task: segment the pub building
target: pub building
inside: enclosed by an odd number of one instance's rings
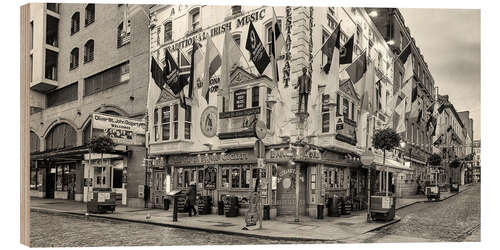
[[[205,82],[197,76],[194,91],[197,101],[187,98],[187,108],[181,108],[179,100],[168,90],[158,88],[151,76],[149,81],[147,146],[151,167],[148,171],[148,182],[151,187],[150,207],[163,208],[167,193],[174,190],[186,190],[192,182],[196,183],[199,196],[212,196],[212,213],[218,211],[218,202],[229,196],[238,196],[241,215],[248,206],[248,200],[256,180],[258,159],[253,150],[256,141],[254,127],[258,120],[265,125],[265,167],[261,174],[260,196],[263,204],[270,205],[270,217],[288,215],[318,217],[318,205],[327,206],[330,198],[342,197],[352,203],[352,209],[366,209],[368,172],[358,159],[366,147],[367,115],[361,111],[360,102],[361,90],[339,72],[326,73],[323,69],[328,56],[319,49],[342,19],[340,43],[345,44],[350,36],[355,36],[353,59],[367,51],[369,63],[376,69],[377,92],[384,93],[377,96],[380,110],[370,120],[369,138],[375,131],[375,123],[383,119],[389,120],[389,106],[392,96],[392,61],[394,56],[366,12],[363,8],[267,6],[156,5],[151,7],[150,54],[164,69],[167,49],[182,70],[190,65],[185,55],[190,55],[194,39],[200,44],[205,55],[209,36],[222,58],[225,31],[229,32],[243,55],[238,63],[232,67],[229,79],[227,97],[218,92],[218,87],[223,84],[220,69],[208,80],[208,99],[201,94]],[[250,20],[268,53],[271,47],[273,11],[284,37],[285,47],[275,56],[279,78],[274,84],[271,64],[259,75],[245,48]],[[305,109],[298,110],[299,90],[295,88],[304,69],[312,84]],[[371,171],[371,193],[377,192],[377,181],[388,168]],[[402,166],[397,160],[393,165]]]

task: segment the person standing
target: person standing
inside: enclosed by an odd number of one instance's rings
[[[192,181],[188,190],[187,197],[187,205],[188,213],[191,218],[192,214],[192,211],[194,211],[194,216],[198,215],[197,214],[197,212],[195,208],[196,200],[196,193],[197,195],[196,188],[196,184],[193,182]]]
[[[302,68],[303,75],[299,76],[298,81],[298,82],[294,87],[295,89],[299,88],[299,95],[298,112],[301,112],[301,106],[303,101],[304,103],[304,112],[307,113],[308,105],[308,97],[311,91],[311,79],[308,75],[306,66]]]

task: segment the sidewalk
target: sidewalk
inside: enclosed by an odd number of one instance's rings
[[[274,239],[291,240],[337,241],[357,236],[397,222],[401,219],[396,216],[395,220],[388,222],[378,222],[366,223],[366,211],[357,211],[348,216],[334,217],[326,217],[322,220],[318,220],[310,217],[301,217],[300,222],[296,223],[293,216],[281,216],[271,220],[263,221],[263,229],[260,230],[255,227],[245,230],[241,230],[245,225],[244,220],[244,216],[234,217],[227,217],[213,214],[188,217],[186,213],[179,213],[177,222],[172,222],[172,212],[159,209],[152,209],[121,207],[117,207],[115,212],[111,214],[91,214],[91,216],[112,219],[134,222],[155,224],[154,225],[200,230],[219,233],[234,234]],[[84,215],[86,211],[86,204],[79,202],[64,200],[54,200],[31,198],[31,211],[42,211],[58,213],[64,213]],[[399,209],[416,203],[428,201],[424,196],[419,197],[413,198],[397,199],[396,203],[397,209]],[[441,200],[447,199],[459,193],[445,192],[441,194]],[[460,192],[468,190],[471,185],[461,186]],[[147,222],[146,218],[149,214],[151,217]]]
[[[260,230],[255,227],[250,227],[249,230],[241,230],[245,225],[244,220],[244,216],[234,217],[227,217],[213,214],[188,217],[186,213],[179,213],[177,222],[172,222],[172,212],[159,209],[148,209],[121,207],[117,207],[115,212],[111,214],[91,214],[91,216],[112,219],[134,222],[156,224],[154,225],[200,230],[212,232],[250,236],[281,240],[292,240],[335,241],[353,237],[391,224],[400,221],[397,216],[395,220],[388,222],[378,222],[366,223],[366,211],[353,212],[351,215],[338,217],[326,217],[322,220],[318,220],[310,217],[301,217],[300,222],[296,223],[293,216],[282,216],[272,220],[263,221],[263,229]],[[86,204],[79,202],[63,200],[52,200],[33,198],[31,200],[31,210],[59,213],[64,213],[84,215],[86,211]],[[152,217],[149,222],[145,221],[148,214]]]

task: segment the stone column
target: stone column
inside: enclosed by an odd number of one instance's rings
[[[300,193],[300,164],[297,163],[295,164],[296,172],[295,184],[296,188],[296,204],[295,218],[295,222],[299,222],[299,211]]]

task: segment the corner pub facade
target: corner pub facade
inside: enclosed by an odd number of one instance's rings
[[[198,104],[187,98],[187,109],[181,108],[178,99],[165,90],[159,90],[151,76],[149,82],[147,148],[151,163],[147,177],[151,192],[149,207],[162,208],[168,191],[188,189],[190,183],[196,182],[198,195],[212,196],[212,212],[216,212],[218,201],[227,196],[237,196],[242,210],[248,207],[248,198],[254,187],[257,175],[257,159],[254,149],[256,139],[247,124],[253,120],[261,120],[266,124],[265,151],[265,167],[261,174],[262,183],[260,191],[261,202],[270,206],[270,218],[283,215],[317,216],[317,205],[325,205],[328,198],[335,196],[350,197],[354,209],[365,209],[367,198],[367,170],[360,164],[360,156],[366,147],[367,129],[371,139],[373,132],[391,121],[389,104],[392,98],[393,61],[395,57],[363,8],[319,7],[274,7],[286,44],[277,57],[279,77],[277,88],[273,87],[271,63],[261,76],[251,61],[245,47],[248,28],[251,20],[267,52],[270,48],[273,7],[193,5],[156,5],[151,7],[150,55],[165,68],[165,50],[169,50],[181,68],[190,66],[188,61],[180,59],[182,54],[189,55],[194,38],[200,43],[204,54],[209,36],[222,57],[225,30],[229,32],[244,55],[231,71],[229,85],[229,110],[223,110],[223,99],[217,92],[221,72],[220,68],[209,81],[209,97],[207,102],[201,95],[203,81],[195,79]],[[366,49],[373,67],[374,82],[378,82],[377,89],[381,94],[377,95],[378,107],[376,115],[367,118],[367,114],[360,111],[360,90],[345,75],[345,65],[326,74],[322,69],[327,57],[321,51],[312,58],[341,20],[341,46],[354,34],[355,41],[353,60]],[[388,161],[387,168],[380,168],[382,157],[375,158],[376,171],[372,171],[372,190],[383,189],[385,175],[382,170],[390,170],[392,185],[402,172],[411,170],[402,165],[398,152],[394,152],[393,161]],[[313,82],[306,115],[298,114],[298,90],[294,88],[305,66]],[[345,119],[342,127],[335,122],[340,115]]]

